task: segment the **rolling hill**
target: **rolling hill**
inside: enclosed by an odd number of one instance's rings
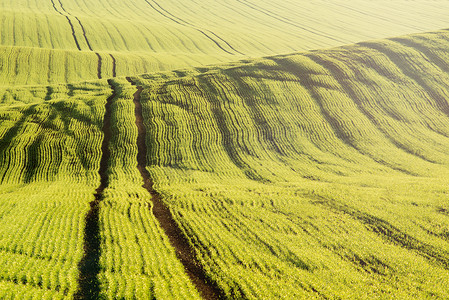
[[[437,30],[447,26],[446,1],[305,1],[298,5],[293,1],[101,1],[49,0],[0,1],[0,249],[0,298],[12,299],[449,299],[446,283],[449,276],[449,30]]]
[[[294,0],[270,1],[222,0],[218,1],[140,0],[113,1],[95,0],[91,1],[69,0],[1,0],[0,8],[0,86],[17,85],[68,83],[119,76],[127,76],[151,72],[201,66],[250,58],[337,46],[372,39],[447,28],[449,3],[442,0],[397,1],[335,0],[303,1],[299,4]]]

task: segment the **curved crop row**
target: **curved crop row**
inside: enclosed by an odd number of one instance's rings
[[[448,10],[449,4],[445,1],[438,1],[438,5],[432,5],[426,0],[408,1],[404,0],[375,2],[366,0],[359,0],[346,4],[336,0],[328,1],[302,1],[300,6],[296,1],[284,0],[276,2],[264,1],[219,0],[205,5],[196,0],[166,0],[118,1],[113,3],[105,0],[82,1],[78,0],[55,0],[17,1],[3,0],[0,4],[0,62],[4,67],[0,73],[0,85],[65,83],[92,79],[113,77],[113,69],[103,63],[112,64],[108,54],[121,56],[116,74],[121,77],[149,72],[205,65],[227,61],[234,61],[240,58],[256,57],[336,46],[374,38],[440,29],[447,26],[447,18],[441,11]]]
[[[89,83],[77,85],[8,89],[3,91],[5,96],[0,107],[1,117],[0,134],[0,178],[1,182],[0,191],[1,204],[0,209],[0,270],[0,298],[40,297],[45,298],[72,298],[78,287],[78,264],[83,255],[84,221],[98,178],[96,169],[98,168],[102,135],[100,129],[104,100],[109,92],[103,81],[95,84]]]
[[[198,298],[198,294],[186,275],[182,265],[177,259],[175,252],[157,221],[152,213],[152,206],[151,195],[142,187],[143,181],[137,168],[137,128],[135,124],[135,118],[133,96],[136,88],[124,80],[116,79],[112,83],[115,87],[117,95],[112,101],[111,110],[112,138],[110,142],[110,159],[108,169],[108,180],[107,187],[104,191],[99,213],[101,245],[100,270],[98,277],[101,290],[100,295],[109,299],[115,299],[124,297],[135,298],[194,299]]]
[[[447,233],[448,218],[445,181],[449,173],[449,158],[447,154],[449,121],[447,95],[449,80],[446,50],[449,38],[446,30],[435,33],[367,43],[311,53],[274,57],[220,69],[211,68],[200,74],[187,74],[183,77],[141,77],[140,82],[147,87],[142,91],[144,114],[147,124],[148,171],[154,179],[155,187],[171,210],[179,225],[186,233],[209,277],[216,282],[228,298],[258,299],[262,297],[291,299],[312,297],[333,298],[399,297],[410,298],[434,297],[443,299],[448,296],[440,281],[449,275]]]

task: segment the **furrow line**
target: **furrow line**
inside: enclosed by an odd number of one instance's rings
[[[235,54],[225,49],[214,39],[202,30],[196,26],[175,16],[160,6],[157,2],[153,1],[155,5],[156,5],[160,8],[158,9],[147,0],[144,1],[149,5],[157,12],[164,17],[169,19],[178,24],[182,26],[190,27],[194,29],[202,34],[210,40],[215,43],[217,47],[218,47],[223,51],[231,55],[235,55]],[[230,44],[220,37],[211,31],[209,30],[205,30],[207,31],[215,36],[226,44],[233,50],[240,54],[244,54],[234,49]]]
[[[74,27],[70,19],[67,15],[65,15],[57,9],[53,0],[51,0],[53,7],[57,13],[58,12],[61,15],[65,17],[67,20],[71,28],[72,34],[73,37],[77,47],[80,52],[81,50],[77,37],[76,36],[76,35]],[[61,6],[61,8],[65,11],[63,8],[61,3],[59,2]]]
[[[115,57],[111,54],[109,54],[112,59],[113,64],[112,69],[112,73],[113,77],[116,77],[116,61]]]
[[[104,121],[102,130],[104,137],[101,148],[102,154],[99,171],[100,179],[100,184],[95,193],[95,199],[90,204],[90,210],[87,214],[85,220],[84,243],[84,255],[79,264],[80,277],[78,282],[79,288],[75,295],[75,299],[98,299],[100,289],[100,285],[98,280],[98,276],[100,269],[99,263],[100,253],[100,239],[99,216],[99,204],[103,197],[103,192],[107,186],[108,182],[108,177],[107,170],[110,157],[109,144],[112,134],[110,121],[111,119],[111,107],[112,101],[116,96],[116,90],[110,79],[108,82],[112,90],[112,94],[107,99],[105,110]]]
[[[82,30],[83,34],[84,37],[87,45],[90,51],[94,51],[93,50],[88,39],[87,38],[85,29],[80,20],[78,17],[74,16],[74,17],[78,22]]]
[[[63,11],[67,14],[66,17],[69,21],[71,23],[67,15],[69,15],[75,18],[78,22],[82,31],[83,36],[87,45],[89,49],[89,50],[93,52],[93,49],[87,37],[85,29],[82,23],[78,17],[73,15],[65,10],[62,4],[61,0],[58,0],[59,3]],[[98,58],[97,75],[98,79],[102,79],[101,71],[102,65],[102,59],[99,53],[97,52],[95,52],[95,53]],[[73,25],[72,28],[73,33],[74,35]],[[81,50],[79,47],[78,43],[77,43],[79,50]]]
[[[97,52],[95,52],[95,53],[98,58],[97,71],[97,75],[99,79],[102,79],[101,71],[102,67],[102,59],[101,55]]]
[[[71,28],[72,34],[73,37],[78,50],[81,51],[81,47],[80,46],[77,38],[75,32],[74,27],[69,17],[67,16],[65,16]]]
[[[74,16],[75,20],[76,18],[82,30],[84,38],[89,49],[89,50],[93,52],[93,50],[87,37],[85,29],[78,17]],[[101,55],[97,52],[95,52],[95,53],[98,58],[97,75],[99,79],[102,79],[101,71],[102,65],[102,60]],[[114,69],[115,67],[115,60],[114,62]],[[116,75],[112,76],[115,77],[115,76]]]
[[[307,28],[294,23],[288,19],[279,16],[271,12],[269,12],[253,4],[248,4],[248,2],[247,1],[235,0],[238,2],[248,7],[261,13],[277,20],[284,23],[298,28],[310,33],[341,43],[346,43],[346,41],[334,38],[319,31],[313,30]]]
[[[160,195],[154,190],[152,181],[149,173],[146,169],[146,158],[147,152],[145,140],[146,132],[142,111],[142,106],[140,100],[143,88],[135,84],[130,77],[125,78],[133,85],[136,85],[137,90],[134,94],[135,113],[136,119],[136,125],[138,129],[138,135],[137,139],[138,149],[137,160],[138,164],[137,167],[141,174],[144,183],[143,186],[152,196],[152,212],[167,236],[171,244],[175,249],[178,258],[183,265],[192,282],[198,290],[204,299],[224,299],[224,293],[218,288],[217,284],[209,279],[204,270],[196,258],[194,249],[190,244],[187,238],[177,223],[174,219],[170,210],[164,203]]]

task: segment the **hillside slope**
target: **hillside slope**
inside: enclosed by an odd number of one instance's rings
[[[155,183],[155,188],[165,199],[177,221],[189,237],[203,266],[229,298],[261,299],[338,298],[350,299],[369,298],[421,299],[431,297],[443,299],[449,297],[443,283],[449,276],[449,217],[448,213],[449,143],[449,31],[440,31],[299,54],[271,57],[236,66],[213,69],[200,74],[162,79],[152,76],[141,76],[144,115],[147,127],[148,170]]]
[[[449,153],[449,31],[443,30],[316,51],[248,60],[232,64],[81,83],[9,87],[2,89],[0,97],[0,297],[79,298],[89,294],[108,298],[214,299],[220,297],[228,299],[393,298],[398,299],[449,298],[445,282],[449,276]]]
[[[252,57],[256,57],[316,49],[358,42],[364,40],[446,28],[449,23],[447,14],[449,3],[443,0],[391,1],[346,0],[268,1],[217,0],[213,1],[179,0],[134,0],[116,1],[94,0],[87,1],[73,0],[1,0],[0,8],[0,85],[73,83],[80,81],[175,69],[189,66],[195,67]]]

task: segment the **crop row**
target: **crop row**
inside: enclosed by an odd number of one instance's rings
[[[100,254],[97,273],[93,275],[98,281],[101,296],[112,299],[123,297],[199,298],[198,293],[191,283],[168,240],[152,212],[152,195],[142,187],[143,181],[137,169],[137,128],[135,122],[133,95],[136,88],[124,80],[115,80],[108,86],[102,81],[81,84],[7,88],[1,90],[3,101],[0,111],[1,120],[0,173],[2,181],[0,211],[0,298],[7,297],[70,298],[80,293],[80,276],[86,276],[82,273],[81,262],[86,259],[87,224],[86,218],[89,214],[89,203],[93,203],[95,191],[100,182],[99,169],[101,154],[101,145],[105,135],[101,131],[104,121],[106,99],[114,88],[116,97],[111,100],[111,112],[110,121],[112,134],[109,143],[110,158],[106,172],[106,188],[100,198],[98,223],[100,244]]]
[[[142,187],[143,181],[137,167],[137,132],[135,112],[133,97],[136,88],[124,80],[113,80],[117,95],[112,101],[111,110],[112,137],[109,146],[111,154],[108,169],[108,183],[100,203],[99,221],[100,225],[101,247],[99,282],[101,289],[101,295],[109,299],[126,298],[131,298],[198,299],[198,294],[187,276],[172,247],[152,212],[152,196]]]
[[[445,183],[449,170],[447,152],[449,117],[445,92],[449,86],[448,66],[446,62],[447,31],[369,43],[304,54],[274,57],[220,69],[210,69],[203,74],[169,78],[141,77],[144,114],[147,123],[148,169],[159,192],[195,248],[197,256],[209,276],[229,298],[286,298],[325,297],[329,298],[428,297],[444,298],[448,296],[440,284],[448,275],[449,248],[447,244],[447,200]]]
[[[97,170],[100,156],[99,146],[102,138],[100,127],[104,106],[104,100],[108,92],[104,83],[64,86],[2,89],[3,102],[0,108],[2,121],[1,126],[0,163],[1,167],[0,246],[0,298],[27,298],[31,297],[46,299],[71,298],[77,289],[79,276],[78,265],[83,256],[84,242],[84,220],[98,180]]]
[[[305,1],[299,6],[294,1],[284,0],[280,2],[262,1],[221,0],[209,5],[199,5],[198,1],[150,0],[117,2],[112,4],[108,1],[53,0],[17,1],[3,0],[0,4],[0,62],[3,67],[0,73],[0,85],[25,84],[47,84],[77,82],[84,80],[122,76],[187,67],[200,66],[227,61],[235,61],[244,57],[255,57],[330,47],[373,38],[432,30],[446,27],[446,16],[441,13],[449,4],[442,0],[438,5],[430,5],[424,0],[410,2],[403,0],[390,3],[357,0],[345,5],[336,0],[323,3],[315,1]],[[117,60],[116,68],[112,65],[114,60],[111,55]]]

